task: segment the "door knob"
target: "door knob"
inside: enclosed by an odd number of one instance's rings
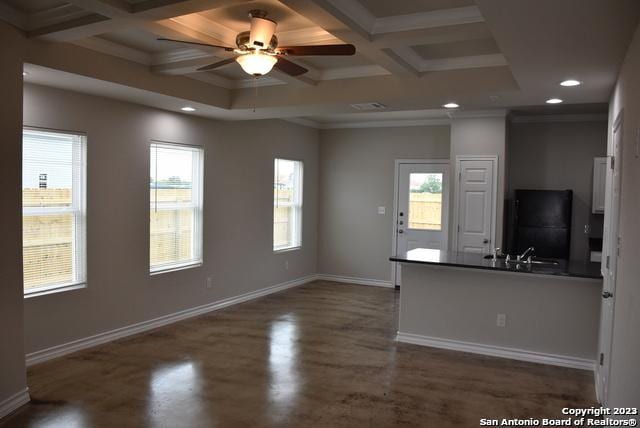
[[[398,232],[400,234],[404,233],[405,232],[401,229],[399,229]]]
[[[602,293],[602,297],[606,299],[606,298],[610,298],[613,297],[613,293],[609,292],[610,291],[606,291]]]
[[[484,239],[483,242],[484,244],[488,244],[489,243],[489,239]]]

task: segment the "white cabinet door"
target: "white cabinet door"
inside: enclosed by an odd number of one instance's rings
[[[489,253],[493,245],[492,240],[494,224],[495,196],[495,160],[473,160],[462,160],[458,163],[459,171],[458,196],[458,209],[457,252]]]
[[[600,157],[598,158],[594,158],[593,177],[592,213],[597,214],[602,214],[605,210],[605,187],[606,181],[607,159],[606,157]]]

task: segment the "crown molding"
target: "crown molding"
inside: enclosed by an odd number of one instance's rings
[[[282,118],[281,120],[292,123],[312,128],[316,129],[320,129],[320,124],[317,122],[309,119],[298,117],[291,117],[289,118]]]
[[[510,122],[515,124],[526,123],[546,123],[579,122],[608,122],[608,115],[604,113],[602,114],[567,114],[545,115],[538,115],[522,116],[514,115],[510,116]]]
[[[152,65],[152,55],[145,52],[116,43],[96,36],[86,38],[77,40],[70,43],[89,49],[128,60],[134,62],[145,65]]]
[[[326,0],[337,10],[355,23],[370,35],[376,35],[447,26],[484,22],[484,19],[478,7],[474,6],[436,10],[433,11],[376,18],[370,11],[357,0]]]
[[[379,76],[392,74],[389,71],[378,65],[365,65],[361,66],[345,67],[322,70],[319,74],[318,80],[324,81],[333,80]]]
[[[28,22],[27,15],[15,9],[4,2],[0,2],[0,20],[3,20],[16,27],[23,30],[27,30]]]
[[[392,49],[392,52],[416,70],[421,73],[436,71],[489,67],[504,66],[508,64],[503,54],[493,54],[446,58],[438,59],[425,59],[418,55],[416,51],[410,47],[399,47]]]
[[[219,40],[224,44],[233,47],[237,45],[235,43],[237,32],[217,22],[208,19],[200,14],[196,13],[187,15],[170,18],[171,21],[193,31],[206,35],[214,39]]]
[[[328,123],[322,123],[318,124],[318,129],[345,129],[368,128],[393,127],[405,127],[428,126],[435,126],[450,125],[452,120],[443,118],[441,119],[417,119],[395,120],[382,120],[358,122],[346,122],[342,123],[338,122]]]
[[[182,48],[169,51],[155,53],[151,55],[152,65],[158,65],[203,58],[210,58],[215,62],[215,57],[209,52],[205,52],[199,49],[191,48]],[[221,60],[224,58],[218,58]]]
[[[487,118],[498,117],[502,118],[507,117],[508,113],[508,109],[493,109],[491,110],[475,110],[463,111],[465,110],[457,111],[448,111],[447,113],[450,118],[454,120],[456,119],[475,118]]]
[[[464,7],[431,11],[429,12],[392,16],[375,19],[373,26],[370,32],[373,34],[382,34],[431,28],[485,22],[477,6]]]

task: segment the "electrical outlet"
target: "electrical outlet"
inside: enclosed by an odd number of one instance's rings
[[[497,314],[496,325],[499,327],[505,327],[506,325],[506,314]]]
[[[285,270],[288,270],[289,268],[289,264],[288,260],[285,260],[284,265]]]
[[[589,234],[590,232],[590,226],[589,224],[585,224],[584,227],[584,232],[585,234]]]
[[[206,287],[209,289],[213,287],[213,282],[211,277],[207,277],[206,282]]]

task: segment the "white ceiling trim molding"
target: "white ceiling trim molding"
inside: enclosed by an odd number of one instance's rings
[[[257,87],[273,86],[280,85],[285,85],[286,83],[276,78],[268,76],[263,76],[257,79],[245,79],[232,81],[235,89],[241,89]]]
[[[281,120],[292,123],[316,129],[320,129],[320,125],[319,123],[309,119],[297,117],[293,117],[289,118],[282,118]]]
[[[417,69],[421,72],[438,71],[460,69],[480,68],[487,67],[505,66],[508,65],[506,58],[501,54],[488,54],[486,55],[480,55],[461,57],[448,58],[433,60],[423,60]]]
[[[514,115],[510,117],[510,122],[518,124],[521,123],[549,123],[572,122],[604,122],[608,121],[608,116],[605,112],[601,114],[566,114],[544,115]]]
[[[377,18],[364,6],[358,0],[327,0],[331,5],[371,35],[384,34],[439,27],[485,22],[478,6],[474,6],[446,9],[411,14],[399,15]]]
[[[501,54],[493,54],[459,57],[436,59],[424,59],[418,55],[414,49],[410,47],[400,47],[391,50],[392,52],[419,72],[441,71],[450,70],[488,67],[503,66],[508,65],[506,58]]]
[[[27,29],[28,31],[37,29],[83,17],[92,13],[82,9],[70,3],[68,3],[49,9],[43,10],[39,12],[29,15],[27,21]]]
[[[462,110],[456,111],[448,111],[447,114],[451,119],[470,118],[478,118],[501,117],[505,117],[509,114],[507,109],[493,109],[491,110],[472,110],[466,111]]]
[[[94,36],[73,41],[72,43],[79,46],[103,53],[121,58],[144,65],[152,65],[152,55],[142,51],[132,48]]]
[[[221,76],[206,72],[199,72],[197,73],[186,74],[185,77],[186,77],[216,86],[225,88],[226,89],[234,89],[235,85],[233,80],[225,78]]]
[[[318,80],[324,81],[333,80],[357,78],[387,75],[391,74],[389,71],[378,65],[364,65],[360,66],[345,67],[323,70],[319,72]]]
[[[418,119],[396,120],[382,120],[376,121],[352,122],[318,123],[318,129],[340,129],[363,128],[397,127],[435,126],[450,125],[451,123],[451,119]]]
[[[282,46],[330,43],[341,43],[341,41],[325,30],[319,27],[312,27],[297,30],[293,30],[281,32],[276,32],[278,39],[278,43]]]
[[[211,62],[215,62],[217,58],[221,60],[223,58],[216,56],[209,52],[205,52],[199,49],[191,48],[185,48],[181,49],[177,49],[169,51],[156,53],[151,55],[152,65],[156,65],[167,64],[175,62],[197,59],[204,58],[210,58]]]
[[[375,19],[371,34],[381,34],[431,28],[485,22],[477,6],[459,7],[458,8],[439,10],[428,12],[392,16]]]
[[[174,17],[169,20],[173,22],[190,29],[209,36],[222,42],[232,47],[236,47],[236,43],[235,43],[237,32],[217,22],[210,20],[199,14],[195,13],[190,15]]]

